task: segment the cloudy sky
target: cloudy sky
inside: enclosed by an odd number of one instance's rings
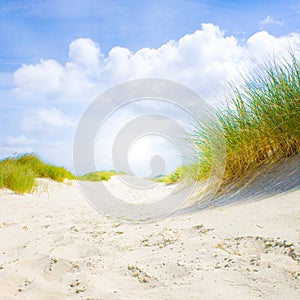
[[[254,61],[263,61],[268,57],[284,57],[289,49],[299,47],[300,43],[300,1],[262,1],[176,0],[170,1],[154,0],[150,1],[52,0],[10,1],[0,0],[0,7],[0,157],[5,157],[14,153],[35,152],[49,162],[72,168],[72,150],[74,134],[80,117],[91,102],[101,93],[117,84],[128,80],[151,77],[169,79],[186,85],[196,91],[204,100],[213,105],[223,101],[228,86],[227,81],[238,82],[240,73],[254,68]],[[115,117],[113,132],[139,113],[138,109],[127,107]],[[133,168],[137,169],[142,163],[143,156],[137,155],[150,148],[148,139],[143,142],[139,141],[131,153]],[[111,168],[108,148],[99,161],[99,169]],[[147,152],[148,156],[168,148],[158,137],[153,144],[155,149]]]

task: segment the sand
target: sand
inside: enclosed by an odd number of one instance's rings
[[[229,201],[224,204],[224,199],[212,203],[203,210],[196,205],[183,209],[173,216],[149,224],[131,224],[113,220],[102,215],[90,206],[80,192],[76,182],[58,183],[47,180],[40,180],[39,190],[33,194],[17,195],[8,190],[0,190],[0,299],[20,298],[27,299],[180,299],[300,299],[300,191],[299,184],[294,184],[288,189],[272,194],[264,193],[257,197],[236,196],[240,201]],[[115,180],[107,184],[113,184],[117,190],[118,182]]]

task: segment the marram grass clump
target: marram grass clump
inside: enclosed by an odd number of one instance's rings
[[[275,62],[265,65],[255,74],[248,78],[240,88],[233,88],[232,98],[227,99],[227,106],[217,110],[218,123],[208,124],[193,133],[192,137],[198,146],[200,169],[202,164],[209,164],[212,154],[209,145],[213,144],[212,139],[218,132],[222,131],[224,135],[226,144],[226,166],[223,181],[226,183],[249,174],[261,166],[277,163],[281,158],[297,155],[300,151],[300,63],[293,54],[291,60],[279,63]]]
[[[0,162],[0,189],[5,187],[14,191],[14,192],[22,194],[26,192],[32,192],[35,187],[35,178],[50,178],[58,182],[61,182],[65,179],[75,179],[72,173],[68,171],[64,168],[51,165],[43,162],[38,156],[31,154],[27,154],[19,156],[7,158],[1,161]]]
[[[226,147],[226,164],[223,178],[223,185],[237,179],[242,179],[262,166],[272,165],[285,157],[289,157],[300,153],[300,63],[294,54],[283,62],[274,62],[261,66],[259,71],[246,78],[240,88],[232,87],[232,96],[227,99],[227,104],[216,110],[217,120],[213,120],[194,124],[194,130],[190,136],[197,148],[198,154],[198,160],[194,167],[189,166],[188,176],[195,180],[204,180],[210,177],[213,165],[216,161],[215,153],[219,147],[217,137],[223,134]],[[185,175],[178,168],[174,173],[159,179],[163,182],[174,183]]]

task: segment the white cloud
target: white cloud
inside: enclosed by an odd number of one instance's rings
[[[64,76],[64,69],[57,61],[53,60],[41,60],[39,64],[33,65],[24,65],[14,73],[14,78],[17,89],[21,91],[24,96],[32,96],[34,90],[39,94],[43,94],[46,98],[51,95],[55,96],[61,89],[61,82]]]
[[[259,61],[264,61],[275,58],[280,59],[285,59],[289,57],[288,52],[293,49],[297,46],[299,47],[300,43],[300,34],[294,33],[278,38],[272,35],[265,31],[261,31],[256,33],[250,37],[247,41],[246,46],[248,53],[254,58]]]
[[[32,139],[30,139],[23,135],[18,135],[20,136],[8,136],[4,137],[3,141],[4,146],[12,147],[21,146],[26,146],[31,145],[36,143],[36,141]]]
[[[261,21],[261,24],[264,25],[276,24],[277,25],[283,25],[283,21],[278,20],[274,18],[269,15],[265,18],[265,19]]]
[[[48,109],[42,108],[37,111],[33,114],[29,116],[24,117],[21,122],[21,127],[22,131],[27,132],[46,132],[53,133],[57,128],[62,127],[68,127],[72,125],[72,120],[68,117],[61,111],[56,108]]]
[[[91,39],[84,39],[80,38],[70,43],[69,60],[64,66],[52,59],[46,60],[41,60],[38,64],[30,65],[24,65],[14,72],[15,90],[16,94],[22,99],[39,102],[44,101],[88,101],[92,100],[98,93],[97,81],[94,77],[99,73],[99,58],[101,55],[100,51],[96,44]]]
[[[99,66],[100,50],[98,45],[90,39],[86,38],[80,38],[71,42],[70,46],[69,47],[69,57],[71,62],[78,66],[80,66],[84,68],[95,68]]]
[[[266,31],[261,31],[254,34],[245,41],[239,41],[235,36],[226,36],[220,28],[212,24],[203,24],[201,29],[186,35],[178,40],[171,40],[157,48],[142,48],[135,52],[121,46],[113,47],[105,56],[101,51],[100,47],[93,40],[86,38],[80,38],[71,42],[69,46],[69,56],[66,62],[62,63],[52,59],[42,60],[36,64],[24,65],[14,72],[15,94],[30,105],[34,102],[38,102],[39,106],[49,107],[49,103],[57,108],[36,110],[31,114],[24,116],[21,122],[22,131],[42,138],[45,132],[52,133],[59,129],[74,125],[70,118],[78,112],[77,105],[81,107],[95,99],[100,93],[118,83],[133,79],[151,77],[170,79],[189,86],[197,92],[206,100],[212,103],[215,99],[223,97],[229,79],[233,83],[240,79],[240,74],[247,70],[251,71],[257,66],[253,62],[253,58],[259,63],[267,58],[286,57],[289,50],[300,44],[300,34],[294,33],[279,37],[275,37]],[[117,133],[124,125],[143,111],[140,106],[122,112],[109,123],[104,134],[105,146],[99,142],[99,154],[96,158],[98,169],[111,168],[111,153],[110,148]],[[34,145],[56,161],[60,160],[71,165],[72,142],[66,130],[60,130],[55,137],[64,141],[64,145],[50,146],[44,144]],[[138,167],[143,164],[138,158],[138,152],[144,153],[148,145],[145,141],[130,154],[136,162],[132,161],[132,166],[139,172]],[[155,146],[149,153],[160,153],[164,150],[154,142]],[[67,117],[59,108],[69,106]],[[268,24],[275,19],[270,17],[265,20],[264,25]],[[155,112],[164,110],[161,106],[157,108],[150,107]],[[167,157],[171,156],[169,150],[165,148],[164,152]],[[63,153],[58,159],[57,152]],[[111,102],[111,109],[115,108]],[[59,133],[64,136],[57,136]],[[144,167],[141,171],[145,172]]]
[[[275,37],[264,31],[256,33],[242,44],[233,36],[225,36],[224,32],[217,26],[212,24],[203,24],[201,29],[186,35],[177,41],[172,40],[158,48],[143,48],[135,52],[119,46],[112,48],[106,56],[101,51],[99,46],[92,39],[82,38],[73,41],[69,47],[69,60],[63,65],[54,60],[42,60],[36,65],[24,65],[14,73],[17,94],[23,99],[41,101],[79,101],[90,102],[107,88],[124,81],[137,78],[154,77],[170,79],[189,86],[195,90],[207,100],[211,100],[218,96],[223,95],[228,80],[233,81],[239,78],[241,70],[252,68],[253,64],[250,58],[258,56],[265,55],[284,54],[289,46],[300,42],[300,35],[296,33],[281,37]],[[269,18],[264,22],[271,22]]]

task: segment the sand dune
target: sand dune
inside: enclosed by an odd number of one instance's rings
[[[0,190],[0,299],[18,298],[26,299],[175,299],[300,299],[300,206],[299,169],[295,167],[296,182],[288,188],[279,189],[276,193],[264,193],[252,199],[246,192],[236,197],[245,201],[229,201],[224,204],[224,198],[214,202],[204,209],[199,209],[199,205],[183,209],[173,216],[149,224],[133,224],[119,222],[103,216],[90,206],[80,192],[75,181],[67,185],[41,179],[39,190],[31,195],[17,195],[7,190]],[[118,183],[115,179],[108,183],[118,190]],[[158,191],[166,193],[163,186],[159,186]],[[252,185],[252,194],[257,194]]]

